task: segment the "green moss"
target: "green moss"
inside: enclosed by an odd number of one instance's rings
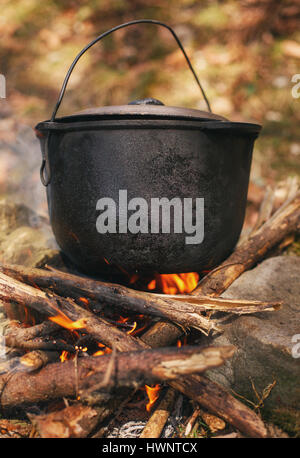
[[[200,26],[210,27],[215,29],[222,28],[228,24],[229,17],[224,10],[220,8],[218,4],[207,5],[206,9],[201,7],[198,13],[194,16],[193,21],[195,25]]]
[[[284,431],[291,437],[300,437],[300,411],[292,408],[281,407],[271,411],[267,413],[263,414],[264,419],[269,422],[274,424],[279,427]]]
[[[294,243],[287,249],[287,254],[296,255],[300,256],[300,235],[298,235],[295,239]]]

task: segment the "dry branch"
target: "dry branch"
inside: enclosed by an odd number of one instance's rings
[[[119,311],[122,308],[130,312],[157,316],[161,318],[170,320],[184,327],[192,327],[208,333],[210,330],[221,331],[213,322],[200,314],[207,308],[193,303],[178,301],[176,296],[169,298],[151,293],[133,290],[124,286],[96,281],[92,279],[54,270],[49,271],[18,266],[0,265],[0,271],[9,276],[33,286],[37,286],[41,288],[51,288],[58,294],[65,297],[71,297],[76,300],[83,297],[88,298],[99,303],[102,308],[104,303],[114,307]],[[219,303],[219,300],[211,300],[210,304]],[[0,275],[0,289],[1,287],[1,273]]]
[[[290,234],[300,231],[300,192],[295,197],[280,207],[274,215],[253,234],[239,246],[236,249],[217,269],[206,275],[192,294],[197,295],[219,296],[245,271],[251,268],[265,257],[268,251],[278,244]]]
[[[0,271],[20,281],[43,288],[51,288],[58,294],[65,297],[80,298],[87,298],[111,305],[119,309],[124,308],[128,311],[148,315],[152,315],[168,319],[185,327],[192,327],[207,332],[211,330],[222,331],[214,322],[201,315],[201,313],[212,310],[239,314],[252,313],[260,311],[272,311],[279,308],[279,303],[273,303],[254,301],[224,299],[204,297],[194,297],[186,295],[163,295],[137,291],[119,285],[102,282],[55,270],[50,272],[40,269],[35,269],[18,266],[0,265]]]

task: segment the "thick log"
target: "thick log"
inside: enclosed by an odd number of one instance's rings
[[[201,348],[197,347],[167,348],[156,350],[146,350],[135,352],[116,353],[114,357],[113,366],[111,366],[111,360],[114,356],[107,355],[95,357],[91,356],[58,363],[49,364],[36,373],[16,373],[0,376],[1,395],[0,402],[2,409],[7,409],[69,396],[74,397],[80,396],[80,399],[90,401],[93,397],[94,390],[97,397],[97,391],[120,390],[124,388],[141,386],[145,384],[153,384],[168,380],[173,380],[184,375],[194,373],[200,373],[210,368],[216,367],[224,363],[226,359],[231,357],[234,351],[234,346],[214,347]]]
[[[169,346],[175,343],[184,333],[184,329],[170,322],[159,321],[153,325],[142,335],[141,340],[148,345],[153,348]]]

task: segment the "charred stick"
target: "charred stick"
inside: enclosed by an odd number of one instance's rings
[[[9,332],[5,333],[3,337],[3,341],[7,347],[16,348],[23,350],[64,350],[74,352],[74,347],[59,339],[50,339],[49,336],[60,328],[57,324],[47,321],[40,324],[26,328],[18,327],[13,327],[9,329]]]
[[[24,341],[20,340],[19,336],[13,335],[7,335],[6,340],[6,346],[9,347],[15,348],[15,349],[36,351],[40,350],[49,351],[60,351],[64,350],[70,352],[75,352],[74,346],[68,344],[62,340],[57,339],[55,340],[46,340],[39,338]]]
[[[50,362],[59,361],[59,353],[54,351],[45,351],[35,350],[27,353],[19,357],[12,358],[6,361],[0,362],[0,374],[9,372],[16,371],[32,372],[40,369]]]
[[[60,297],[54,294],[49,294],[41,290],[25,284],[0,272],[0,299],[7,301],[13,300],[23,306],[37,310],[63,326],[70,329],[83,329],[95,339],[110,347],[115,346],[117,350],[124,351],[137,350],[141,348],[141,344],[133,337],[123,332],[103,319],[77,305],[72,299]],[[143,347],[146,347],[144,343]]]

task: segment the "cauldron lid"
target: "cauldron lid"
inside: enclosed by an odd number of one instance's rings
[[[205,121],[216,121],[229,122],[226,118],[207,111],[203,111],[196,109],[170,106],[166,106],[157,99],[147,98],[146,99],[138,100],[131,102],[127,105],[115,106],[106,106],[87,109],[84,110],[71,115],[55,119],[56,122],[73,122],[104,119],[134,119],[138,118],[157,119],[178,119]]]

